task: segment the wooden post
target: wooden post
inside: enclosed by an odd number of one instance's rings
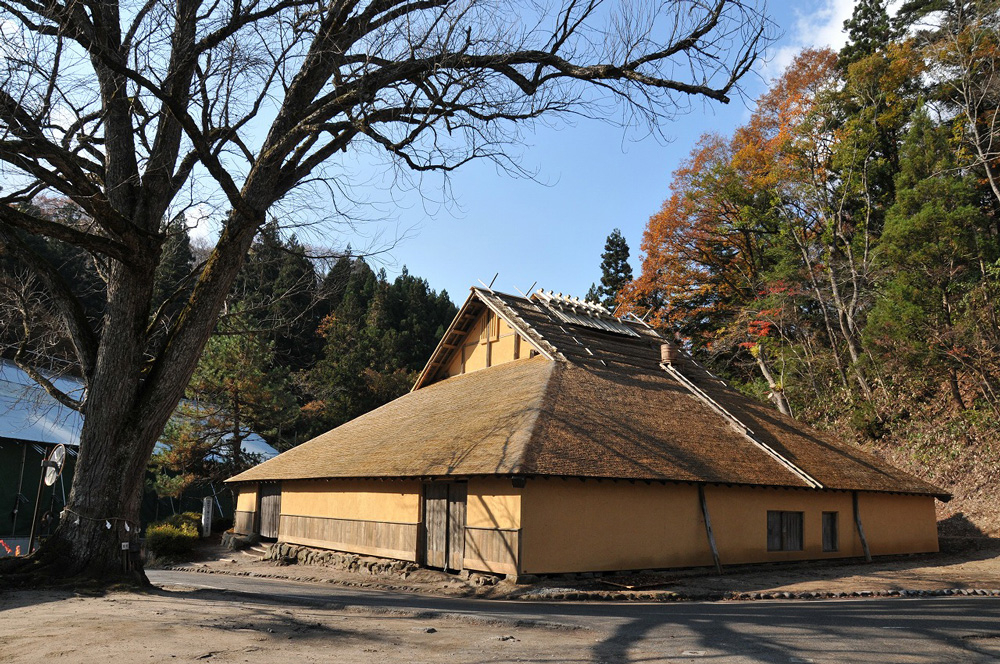
[[[704,489],[704,485],[698,484],[698,494],[702,513],[705,524],[707,536],[711,551],[716,572],[721,575],[722,570],[719,556],[711,525]]]
[[[16,535],[17,519],[19,512],[21,503],[25,465],[26,461],[26,454],[28,443],[22,444],[22,457],[19,476],[19,480],[16,498],[12,515],[12,530],[11,535],[12,539]]]
[[[872,559],[870,551],[864,531],[861,519],[859,507],[858,492],[856,491],[852,491],[852,497],[853,513],[856,527],[863,549],[864,555],[866,562],[872,562]]]
[[[37,529],[39,508],[44,484],[45,472],[48,466],[47,456],[43,453],[37,493],[33,512],[27,554],[25,555],[30,555],[33,550],[33,546]]]

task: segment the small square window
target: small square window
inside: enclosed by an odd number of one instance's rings
[[[838,512],[823,512],[822,517],[823,541],[823,552],[835,552],[839,550]]]
[[[781,511],[767,511],[767,551],[803,551],[803,512]]]

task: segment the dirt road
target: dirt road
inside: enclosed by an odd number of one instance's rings
[[[63,593],[22,591],[0,595],[0,662],[300,662],[457,664],[487,662],[721,662],[732,664],[775,662],[904,662],[908,663],[993,662],[1000,658],[1000,598],[970,597],[820,601],[713,602],[709,603],[519,602],[473,599],[341,587],[331,584],[177,572],[153,572],[150,577],[163,586],[155,592],[88,597]]]

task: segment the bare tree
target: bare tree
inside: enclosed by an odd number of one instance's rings
[[[136,544],[143,473],[157,438],[182,395],[227,294],[269,208],[307,183],[327,183],[335,206],[358,150],[382,151],[399,167],[416,171],[447,171],[479,157],[517,168],[505,152],[524,124],[542,117],[570,113],[606,117],[618,108],[624,122],[643,121],[654,127],[700,98],[726,102],[769,42],[769,22],[757,6],[736,0],[699,0],[609,4],[596,0],[563,0],[562,4],[495,0],[159,0],[0,0],[0,150],[4,187],[0,195],[0,249],[33,272],[57,308],[86,383],[85,420],[72,491],[62,525],[28,565],[33,572],[145,581]],[[180,311],[166,326],[150,311],[154,277],[164,240],[161,222],[195,200],[212,201],[227,212],[220,235]],[[106,306],[100,326],[92,325],[60,274],[24,239],[32,234],[90,251],[106,284]],[[32,213],[31,202],[41,195],[68,197],[86,213],[85,223],[69,225]]]
[[[995,0],[982,0],[978,2],[959,1],[931,7],[943,10],[930,14],[930,27],[918,32],[918,39],[931,65],[931,72],[941,96],[962,121],[963,136],[969,162],[982,171],[996,205],[1000,205],[1000,75],[998,68],[1000,47],[1000,3]]]

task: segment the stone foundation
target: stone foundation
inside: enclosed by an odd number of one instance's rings
[[[230,550],[240,550],[256,544],[260,541],[259,535],[254,534],[248,535],[243,535],[237,534],[232,531],[227,531],[222,534],[221,545]]]
[[[367,556],[360,556],[356,554],[319,549],[279,542],[267,547],[264,560],[270,560],[282,565],[298,564],[326,566],[364,574],[377,575],[395,575],[405,577],[420,567],[410,562]]]

